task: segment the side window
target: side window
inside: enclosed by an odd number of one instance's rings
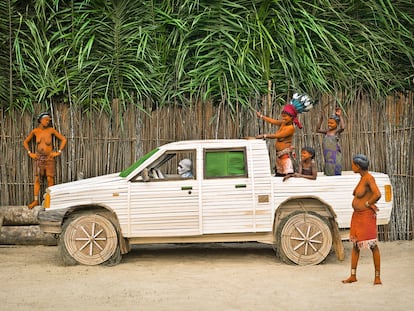
[[[157,159],[147,167],[148,172],[148,176],[151,181],[164,181],[182,179],[188,178],[189,179],[196,179],[196,165],[195,161],[196,157],[196,153],[195,150],[187,150],[183,151],[179,151],[169,151],[167,152]]]
[[[204,159],[205,157],[205,178],[215,178],[238,177],[247,177],[247,168],[245,154],[245,149],[238,149],[236,150],[205,150]]]

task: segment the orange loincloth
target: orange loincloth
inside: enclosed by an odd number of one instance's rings
[[[371,248],[376,245],[377,241],[377,232],[376,215],[372,209],[367,209],[363,211],[354,211],[352,217],[351,221],[350,236],[350,240],[360,248]]]

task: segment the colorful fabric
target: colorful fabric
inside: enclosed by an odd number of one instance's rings
[[[342,169],[342,156],[340,147],[338,141],[338,137],[335,135],[325,135],[323,139],[323,143],[324,165],[324,174],[328,176],[341,175]]]
[[[292,173],[294,173],[294,170],[293,163],[289,155],[290,154],[285,154],[281,156],[276,158],[276,174],[279,175],[284,175]]]
[[[302,125],[301,124],[297,118],[298,113],[294,105],[290,104],[286,104],[288,105],[285,105],[282,111],[282,113],[285,113],[289,115],[293,118],[293,122],[297,125],[299,129],[302,129]]]
[[[377,243],[377,234],[376,213],[371,209],[367,209],[362,211],[354,211],[351,220],[350,236],[350,240],[361,249],[364,248],[370,248],[374,247]]]

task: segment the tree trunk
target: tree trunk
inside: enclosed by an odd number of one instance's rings
[[[38,225],[20,226],[4,226],[4,225],[0,227],[0,245],[44,245],[48,246],[57,245],[57,240],[53,234],[47,233],[43,233]]]
[[[0,206],[0,219],[4,219],[3,220],[2,226],[7,226],[34,225],[38,225],[39,223],[37,219],[38,212],[43,209],[41,206],[37,206],[30,210],[27,206]],[[1,222],[0,225],[1,227]]]

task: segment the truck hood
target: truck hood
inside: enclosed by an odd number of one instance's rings
[[[127,191],[127,181],[124,177],[120,177],[118,173],[105,175],[76,181],[60,184],[49,187],[47,190],[50,196],[50,202],[51,204],[49,209],[63,208],[75,205],[97,203],[104,197],[115,192],[122,192]]]

